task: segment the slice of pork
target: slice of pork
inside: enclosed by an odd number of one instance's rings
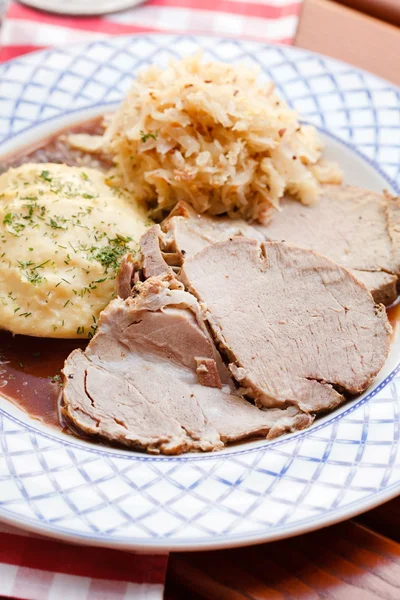
[[[170,264],[176,267],[181,264],[180,255],[175,252],[169,253],[167,247],[169,243],[165,235],[162,231],[159,225],[153,225],[144,233],[140,239],[141,253],[139,260],[135,260],[130,253],[123,257],[116,279],[116,292],[119,297],[123,299],[127,298],[131,295],[133,286],[140,281],[146,280],[151,277],[166,276],[173,277],[174,271]]]
[[[123,258],[116,280],[116,289],[117,295],[124,299],[130,295],[133,285],[139,280],[144,280],[152,276],[170,275],[181,267],[185,258],[189,258],[211,244],[229,239],[235,236],[241,236],[264,241],[264,236],[253,227],[242,219],[232,219],[228,217],[213,217],[198,214],[186,201],[180,201],[161,225],[152,225],[141,238],[141,261],[135,261],[129,254]]]
[[[114,300],[101,314],[98,331],[85,351],[76,350],[67,358],[63,371],[63,414],[79,431],[115,442],[156,453],[175,454],[191,450],[206,451],[221,449],[227,442],[257,436],[272,438],[285,432],[304,428],[311,424],[312,418],[293,407],[283,410],[261,411],[237,394],[231,376],[223,364],[204,325],[196,298],[182,289],[172,277],[152,278],[136,286],[133,298]]]
[[[143,262],[142,277],[157,275],[163,272],[172,272],[171,267],[181,266],[185,258],[190,258],[210,244],[227,240],[235,236],[241,236],[262,241],[285,241],[296,246],[315,250],[349,269],[371,292],[376,302],[390,305],[397,297],[398,277],[400,270],[400,200],[386,195],[375,194],[359,188],[347,186],[323,186],[323,191],[318,204],[305,206],[287,197],[282,200],[282,211],[276,211],[268,225],[251,226],[243,220],[199,215],[186,202],[180,202],[162,224],[162,229],[151,227],[142,239]],[[127,288],[116,288],[120,296],[126,297]],[[119,279],[124,279],[122,269]]]
[[[395,284],[400,273],[400,198],[394,198],[387,194],[381,195],[351,186],[324,186],[319,202],[311,206],[306,206],[288,197],[281,201],[281,212],[275,211],[270,222],[264,226],[257,226],[257,230],[269,241],[283,241],[304,248],[312,249],[319,253],[352,270],[370,289],[376,301],[382,301],[387,305],[393,302],[397,295]]]
[[[365,285],[372,295],[377,304],[383,304],[387,306],[391,305],[397,297],[397,287],[398,279],[397,275],[390,274],[382,271],[361,271],[350,268],[350,272],[360,281]]]
[[[185,202],[181,200],[167,218],[162,223],[162,230],[166,235],[162,238],[164,247],[168,247],[170,252],[178,259],[176,264],[182,265],[184,259],[191,257],[209,245],[215,243],[224,241],[236,236],[243,236],[252,239],[265,240],[263,234],[242,219],[234,219],[227,217],[213,217],[197,214],[195,210]]]
[[[181,281],[200,301],[205,311],[205,316],[220,347],[229,359],[232,374],[260,406],[281,407],[294,403],[303,411],[315,413],[330,410],[342,403],[349,396],[364,391],[381,368],[388,353],[391,329],[383,305],[376,306],[370,293],[349,271],[313,251],[298,248],[282,243],[262,243],[237,236],[229,241],[209,246],[184,262],[180,276]]]
[[[314,250],[351,270],[368,288],[378,303],[391,304],[397,297],[396,287],[400,270],[400,199],[374,193],[352,186],[336,186],[326,185],[323,189],[319,202],[311,206],[306,206],[288,197],[281,201],[281,210],[273,213],[270,223],[263,226],[257,225],[253,226],[240,219],[215,218],[199,215],[184,202],[179,203],[172,213],[161,225],[166,235],[162,242],[173,249],[177,264],[181,265],[184,258],[189,258],[208,245],[239,235],[249,238],[271,241],[284,241],[297,246]]]
[[[134,279],[135,273],[138,269],[138,264],[133,258],[131,254],[126,254],[122,259],[118,273],[116,279],[116,295],[123,299],[124,299],[130,296],[132,292],[132,287],[134,283]]]

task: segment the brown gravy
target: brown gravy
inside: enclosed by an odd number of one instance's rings
[[[84,348],[87,342],[76,340],[63,340],[18,336],[2,331],[0,335],[0,393],[30,415],[48,425],[59,427],[58,401],[61,388],[61,377],[60,372],[66,358],[72,350],[79,347]]]
[[[395,334],[400,322],[400,300],[398,300],[395,304],[387,309],[387,313],[389,321],[393,329],[393,337]]]
[[[38,163],[51,162],[65,164],[71,166],[91,166],[102,169],[109,169],[112,165],[112,161],[105,155],[91,155],[70,147],[64,136],[70,133],[86,133],[94,135],[100,135],[104,132],[103,121],[103,117],[96,117],[91,119],[66,128],[48,137],[41,140],[37,143],[14,153],[11,153],[0,159],[0,174],[11,167],[16,167],[29,162]]]

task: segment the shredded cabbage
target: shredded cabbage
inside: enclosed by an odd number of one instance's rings
[[[287,191],[305,204],[312,204],[317,200],[321,183],[341,183],[341,173],[337,165],[321,162],[321,141],[314,127],[299,123],[298,116],[275,92],[273,83],[257,84],[258,70],[212,62],[203,62],[199,55],[178,61],[174,59],[165,70],[153,65],[141,72],[127,96],[109,123],[104,136],[105,150],[113,155],[116,166],[114,176],[122,186],[134,193],[136,199],[152,209],[154,216],[170,209],[180,200],[188,201],[199,213],[239,215],[249,220],[264,220],[272,206],[279,207],[279,200]]]

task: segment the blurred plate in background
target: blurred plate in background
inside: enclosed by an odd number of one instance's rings
[[[143,3],[146,0],[20,0],[23,4],[46,11],[57,13],[72,15],[98,15],[117,11],[133,7]]]

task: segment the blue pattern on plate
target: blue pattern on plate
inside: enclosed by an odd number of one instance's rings
[[[281,537],[339,520],[396,494],[400,487],[399,395],[400,381],[398,366],[369,394],[323,420],[309,430],[271,442],[239,446],[224,453],[178,457],[154,457],[86,444],[72,438],[61,437],[9,412],[4,404],[0,412],[0,518],[53,535],[104,544],[137,547],[205,547],[240,544]],[[321,56],[291,48],[227,40],[181,36],[140,36],[112,38],[62,50],[47,50],[20,58],[0,66],[0,144],[35,126],[84,109],[115,103],[123,96],[137,70],[150,62],[165,64],[172,56],[178,57],[203,47],[206,57],[228,61],[260,65],[266,77],[275,79],[280,93],[312,123],[333,133],[359,152],[399,191],[400,179],[400,93],[395,87],[366,73]]]

